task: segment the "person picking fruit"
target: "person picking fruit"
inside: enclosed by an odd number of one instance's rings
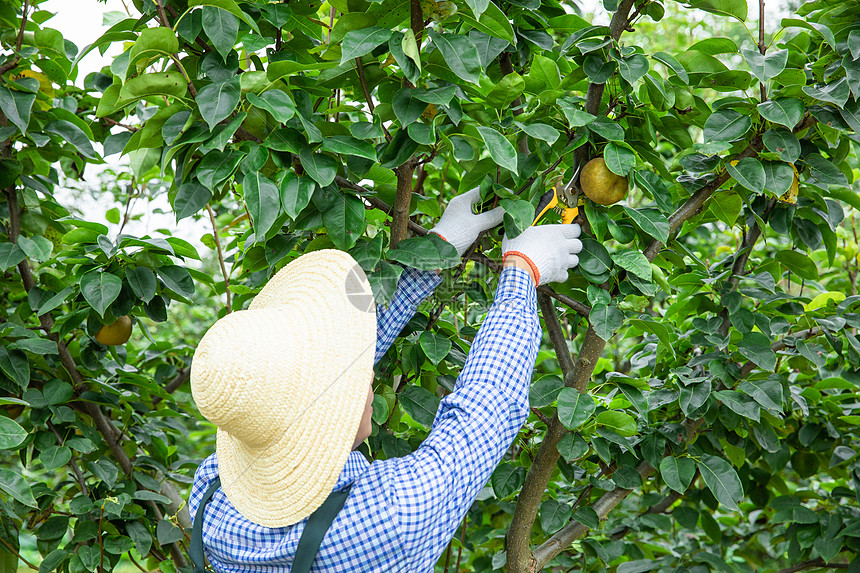
[[[218,572],[338,572],[351,571],[423,573],[431,570],[528,416],[528,390],[542,334],[536,307],[536,285],[566,279],[568,271],[578,264],[580,226],[559,224],[531,227],[515,238],[502,240],[503,264],[494,302],[475,338],[453,392],[442,399],[428,437],[411,455],[370,462],[355,448],[371,434],[373,364],[383,356],[420,304],[442,282],[437,272],[404,269],[391,304],[377,307],[364,271],[347,252],[325,249],[302,255],[277,272],[246,309],[224,316],[207,331],[195,353],[191,370],[192,394],[202,414],[217,426],[216,452],[205,459],[196,472],[188,506],[195,520],[191,548],[197,571],[202,571],[202,553]],[[477,189],[453,199],[432,231],[453,245],[461,257],[480,233],[502,222],[500,207],[476,216],[471,209],[480,198]]]

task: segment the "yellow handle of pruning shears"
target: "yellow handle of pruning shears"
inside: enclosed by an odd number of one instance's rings
[[[556,187],[553,187],[542,196],[536,209],[536,216],[532,225],[534,225],[551,209],[561,215],[562,224],[571,224],[578,214],[578,207],[571,208],[562,206],[559,202]]]

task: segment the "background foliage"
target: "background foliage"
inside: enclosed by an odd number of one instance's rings
[[[194,409],[186,379],[195,342],[217,317],[244,306],[275,271],[303,252],[328,247],[349,250],[367,270],[380,303],[390,298],[403,264],[446,269],[446,280],[378,366],[373,435],[363,447],[373,460],[407,454],[426,436],[440,397],[450,391],[491,298],[498,269],[498,233],[481,238],[461,266],[444,244],[423,236],[451,197],[476,186],[506,209],[505,231],[515,235],[532,221],[536,199],[560,174],[599,154],[632,185],[627,199],[607,208],[584,202],[584,251],[568,282],[538,291],[546,336],[531,389],[532,415],[436,567],[440,571],[739,571],[860,570],[858,341],[857,136],[860,127],[860,5],[850,0],[811,0],[766,34],[764,23],[748,20],[746,0],[603,0],[611,24],[594,26],[558,0],[371,1],[134,0],[134,11],[84,48],[64,39],[35,0],[0,5],[3,55],[0,65],[0,272],[0,406],[0,568],[47,571],[186,570],[189,521],[184,499],[198,461],[214,449],[214,429]],[[206,253],[166,231],[140,237],[125,231],[133,201],[163,201],[166,196],[177,220],[207,225]],[[121,153],[129,168],[105,171],[91,193],[124,206],[93,214],[61,202],[57,188],[80,181],[85,168]],[[124,346],[104,347],[92,338],[100,327],[125,314],[134,317],[134,337]],[[122,44],[122,56],[76,85],[78,60],[88,52]]]

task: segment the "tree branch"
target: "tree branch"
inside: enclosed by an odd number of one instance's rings
[[[29,0],[24,0],[21,23],[16,40],[15,49],[15,54],[11,60],[6,64],[0,67],[0,75],[4,74],[15,67],[20,60],[19,53],[21,49],[23,41],[23,37],[28,17]]]
[[[231,293],[229,289],[229,276],[226,269],[223,253],[219,236],[219,231],[212,208],[208,202],[206,206],[211,223],[213,227],[213,235],[216,246],[218,259],[224,280],[226,299],[226,310],[227,314],[231,313],[232,307]]]
[[[555,307],[549,295],[543,292],[538,292],[537,299],[552,344],[563,373],[565,376],[574,369],[574,362],[567,344],[567,340],[557,315]]]
[[[402,239],[406,238],[408,229],[408,223],[410,219],[410,211],[412,195],[412,184],[414,171],[417,164],[415,160],[411,158],[394,170],[397,178],[397,183],[395,200],[392,213],[391,235],[389,243],[389,248],[394,248]]]
[[[541,571],[544,565],[573,542],[587,533],[589,528],[578,522],[572,521],[535,550],[531,567],[529,569],[529,573]],[[596,512],[601,520],[606,518],[609,512],[628,496],[633,490],[618,488],[603,495],[591,506]],[[655,470],[647,462],[643,462],[636,468],[643,480],[650,476]]]
[[[851,566],[849,564],[837,563],[827,563],[821,558],[817,558],[812,560],[806,561],[790,567],[779,570],[777,573],[795,573],[807,569],[819,567],[819,568],[842,569],[846,569]]]
[[[669,217],[670,237],[689,219],[700,212],[706,202],[729,178],[729,174],[724,170],[713,180],[698,190]],[[736,156],[737,159],[756,156],[763,147],[763,142],[761,136],[756,136],[745,150]],[[644,252],[647,259],[652,262],[664,245],[658,239],[653,239]],[[806,129],[817,123],[817,119],[810,115],[803,119],[799,125],[794,128],[793,132],[797,133]]]
[[[73,455],[70,459],[70,464],[77,479],[83,495],[88,498],[90,497],[88,490],[86,486],[84,477]],[[54,434],[57,438],[60,445],[64,445],[64,440],[57,431],[54,425],[48,420],[46,423],[48,427]]]
[[[794,346],[798,340],[805,340],[823,334],[823,330],[818,327],[814,327],[807,330],[802,331],[791,336],[784,337],[772,343],[771,348],[774,352],[785,349],[789,346]],[[741,367],[741,374],[740,378],[742,379],[749,375],[757,365],[749,360]]]
[[[185,383],[190,377],[190,367],[185,367],[180,369],[176,375],[164,388],[167,393],[171,394]],[[153,407],[157,406],[162,401],[162,397],[156,396],[153,400]]]

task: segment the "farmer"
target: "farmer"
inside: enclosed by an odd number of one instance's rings
[[[568,270],[578,264],[580,226],[555,224],[529,228],[516,238],[503,240],[503,266],[494,303],[475,338],[454,391],[442,399],[429,436],[413,454],[371,463],[356,449],[371,433],[373,367],[426,298],[442,280],[435,272],[405,269],[390,306],[376,308],[367,278],[349,254],[334,250],[313,251],[291,262],[270,280],[247,309],[224,316],[205,334],[194,356],[191,377],[193,396],[202,414],[217,426],[216,453],[205,459],[196,472],[188,508],[195,517],[191,552],[199,568],[202,564],[201,547],[216,572],[307,571],[326,572],[362,571],[423,573],[431,570],[528,416],[528,388],[542,335],[536,308],[536,285],[566,279]],[[453,245],[461,256],[482,232],[499,224],[504,216],[500,208],[475,216],[471,207],[480,199],[477,189],[454,198],[433,231]]]

